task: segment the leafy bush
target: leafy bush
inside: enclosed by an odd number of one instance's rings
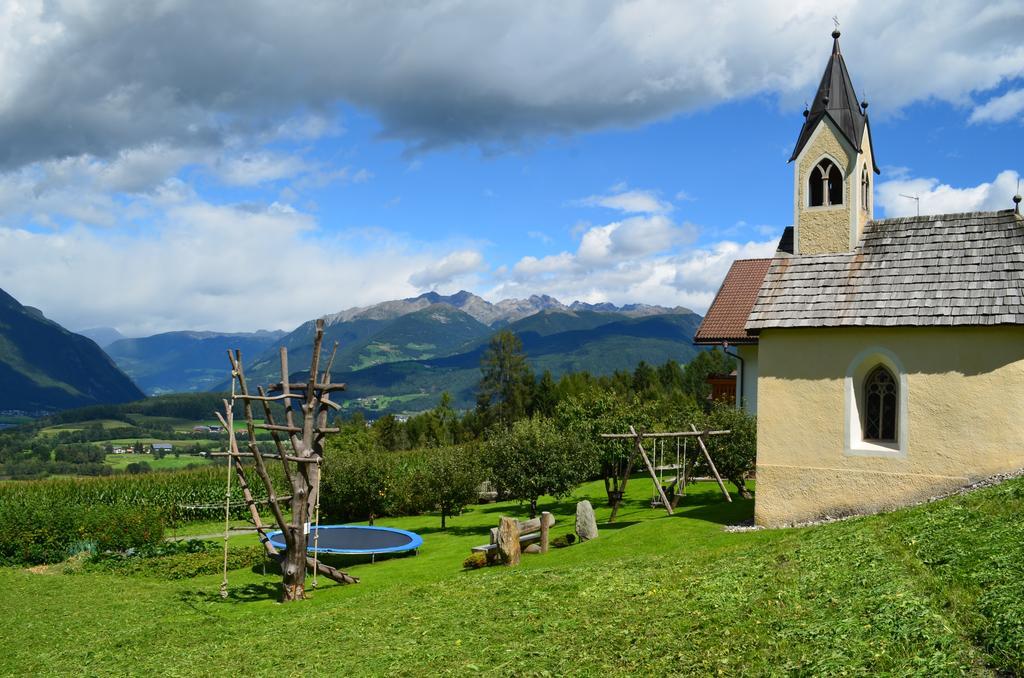
[[[336,436],[329,441],[325,451],[321,485],[321,511],[337,521],[368,520],[371,525],[377,517],[389,515],[408,515],[423,511],[424,501],[417,478],[420,469],[425,463],[425,452],[387,452],[380,448],[370,434],[361,431],[348,435]]]
[[[131,553],[109,553],[93,555],[85,564],[84,571],[101,571],[125,575],[172,579],[183,579],[221,573],[223,565],[222,544],[215,541],[186,540],[178,542],[166,542],[143,548]],[[251,545],[239,548],[233,547],[228,551],[228,568],[232,570],[258,566],[265,562],[266,557],[262,545]]]
[[[94,542],[98,551],[121,551],[159,543],[163,540],[164,530],[164,522],[161,512],[157,509],[147,507],[109,506],[99,505],[90,507],[84,512],[82,521],[79,527],[82,533],[82,537]]]
[[[485,553],[474,552],[463,561],[463,568],[468,570],[479,569],[487,566],[487,561]]]
[[[163,537],[163,520],[159,511],[151,508],[124,506],[108,506],[56,505],[51,507],[6,505],[0,507],[0,522],[4,527],[0,541],[0,564],[37,564],[58,562],[82,550],[94,551],[131,549],[160,542]]]
[[[754,470],[756,459],[756,417],[725,403],[720,403],[715,405],[697,426],[712,430],[731,430],[729,435],[706,437],[706,444],[720,475],[734,484],[742,497],[748,498],[752,496],[745,484],[745,477]]]
[[[576,535],[572,533],[568,533],[551,540],[550,545],[556,548],[564,548],[572,545],[576,540]]]

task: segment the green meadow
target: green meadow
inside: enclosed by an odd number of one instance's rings
[[[751,517],[751,501],[724,502],[713,483],[694,485],[673,517],[649,506],[651,485],[636,477],[615,525],[602,522],[598,540],[524,557],[521,566],[463,570],[462,561],[502,515],[526,516],[514,502],[474,506],[440,530],[438,515],[383,519],[377,523],[418,531],[426,540],[419,554],[370,563],[335,561],[363,581],[343,587],[321,577],[307,602],[277,604],[277,577],[261,563],[230,571],[228,599],[218,596],[220,552],[207,554],[211,574],[185,579],[165,577],[158,557],[140,575],[68,564],[35,569],[0,568],[0,634],[8,640],[0,657],[0,674],[312,675],[992,675],[1024,672],[1024,481],[1017,480],[967,495],[907,510],[810,528],[732,533],[722,527]],[[600,483],[589,483],[561,502],[547,498],[540,507],[556,514],[555,537],[572,531],[575,501],[589,497],[603,522],[608,516]],[[231,538],[231,552],[253,551],[254,535]],[[165,556],[168,569],[182,556]],[[201,526],[218,532],[216,522]]]

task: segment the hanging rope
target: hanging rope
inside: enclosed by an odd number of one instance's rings
[[[227,472],[227,477],[225,499],[225,520],[223,544],[223,576],[220,591],[221,598],[227,598],[228,592],[228,545],[230,524],[231,496],[231,480],[233,472],[234,457],[228,457]],[[230,413],[227,421],[231,422]]]
[[[228,546],[230,525],[231,495],[231,483],[233,472],[234,456],[230,454],[228,458],[225,500],[225,522],[223,544],[223,557],[222,582],[220,588],[220,596],[226,600],[228,593]],[[234,451],[234,440],[233,411],[235,399],[235,382],[236,372],[232,371],[231,405],[226,413],[226,418],[229,428],[229,453]]]
[[[318,460],[316,466],[315,500],[313,546],[314,544],[313,573],[313,578],[312,587],[316,590],[318,583],[317,579],[318,567],[318,553],[319,521],[320,499],[320,481],[321,473],[320,460]]]

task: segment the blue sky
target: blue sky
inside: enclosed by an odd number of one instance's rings
[[[468,289],[492,300],[546,293],[566,301],[647,302],[705,310],[733,258],[767,255],[792,216],[792,167],[786,163],[830,50],[833,13],[842,17],[843,49],[858,95],[868,99],[877,160],[876,217],[913,213],[916,205],[898,194],[920,194],[922,213],[1009,208],[1024,149],[1024,8],[1016,2],[951,2],[926,10],[913,3],[742,3],[616,2],[602,3],[412,3],[399,7],[311,5],[297,16],[272,3],[253,3],[248,11],[179,0],[156,9],[101,2],[52,6],[16,1],[0,17],[0,150],[0,287],[72,328],[110,325],[132,336],[174,329],[288,329],[313,316],[426,291]]]

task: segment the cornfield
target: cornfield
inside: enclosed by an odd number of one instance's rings
[[[32,481],[0,481],[0,515],[7,508],[46,508],[62,506],[95,506],[99,505],[145,507],[159,510],[170,524],[179,524],[192,521],[223,518],[227,468],[219,465],[204,468],[173,472],[95,477],[45,479]],[[236,480],[233,476],[231,499],[232,517],[241,518],[249,516]],[[252,470],[249,474],[251,488],[255,497],[262,500],[265,496],[265,489]],[[280,475],[276,464],[268,464],[268,470],[273,474]]]

